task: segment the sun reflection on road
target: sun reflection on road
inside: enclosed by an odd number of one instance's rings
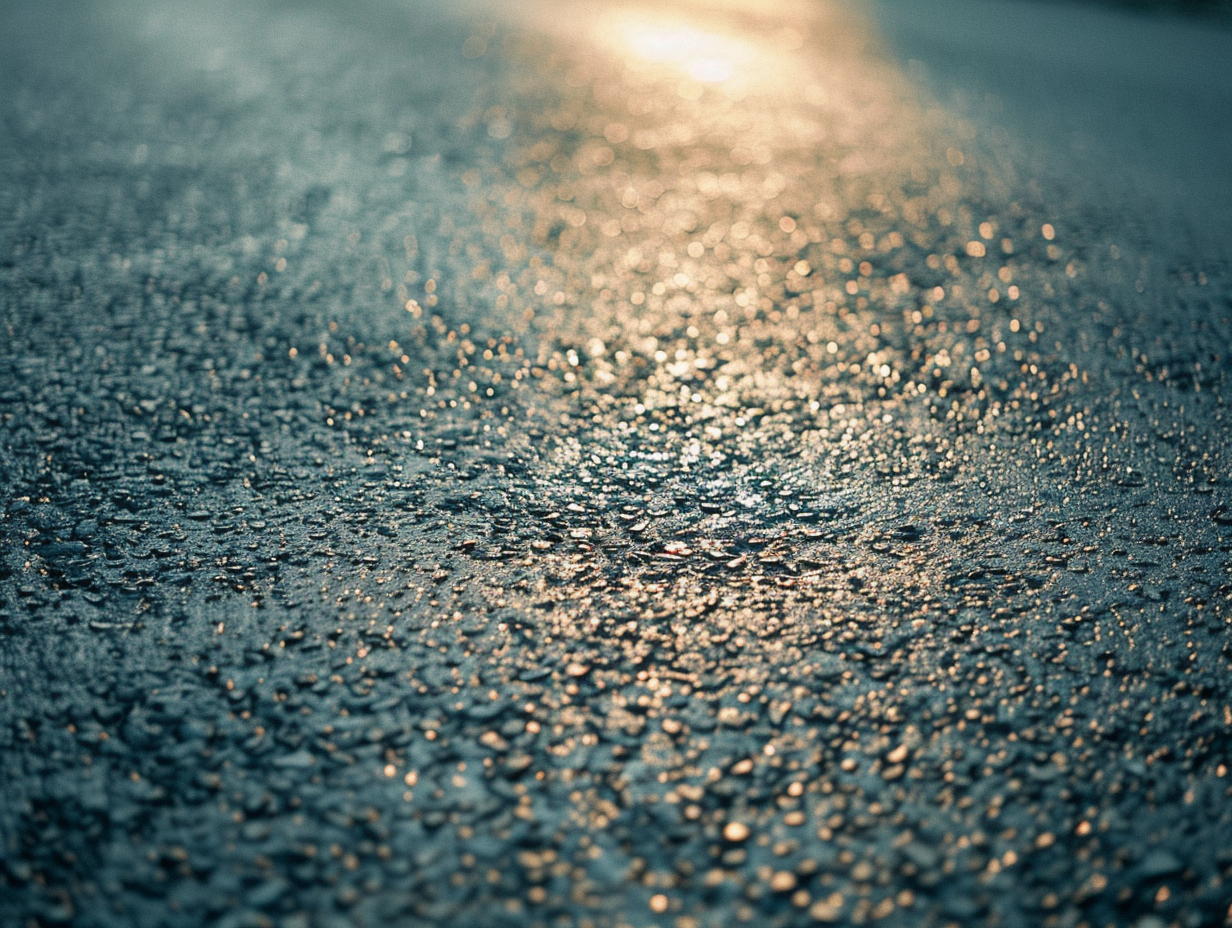
[[[651,23],[635,20],[625,23],[619,33],[633,53],[648,63],[674,66],[695,80],[710,84],[724,83],[738,76],[745,76],[759,57],[758,50],[748,42],[701,29],[691,25],[675,23]]]
[[[735,34],[730,23],[713,16],[697,23],[677,16],[642,11],[635,14],[627,11],[600,18],[595,22],[594,34],[600,44],[614,50],[631,70],[673,73],[683,79],[682,92],[687,98],[707,87],[718,88],[727,96],[738,100],[748,92],[773,86],[783,77],[784,53],[796,48],[798,36],[774,36],[775,41],[766,41],[766,36]]]

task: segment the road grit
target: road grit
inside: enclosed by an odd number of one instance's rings
[[[60,11],[41,32],[14,7],[4,59],[2,458],[6,490],[0,570],[0,912],[8,924],[449,925],[1164,925],[1222,925],[1232,901],[1228,554],[1232,547],[1226,416],[1230,294],[1226,263],[1194,259],[1125,204],[1050,198],[1008,137],[940,108],[879,53],[865,26],[829,8],[754,13],[620,8],[451,21],[412,5],[252,7],[177,13],[155,4]]]

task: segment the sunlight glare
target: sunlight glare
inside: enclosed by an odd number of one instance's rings
[[[756,47],[739,39],[707,31],[685,24],[650,23],[635,21],[626,24],[621,33],[631,51],[648,64],[672,66],[684,72],[687,76],[700,83],[713,84],[725,83],[749,71],[759,56]]]

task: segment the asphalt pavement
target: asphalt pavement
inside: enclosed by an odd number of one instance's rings
[[[1230,34],[1215,27],[1056,4],[720,2],[429,3],[425,2],[9,2],[0,6],[0,925],[113,926],[587,926],[685,928],[816,925],[1204,928],[1232,920],[1232,449],[1226,401],[1232,369]]]

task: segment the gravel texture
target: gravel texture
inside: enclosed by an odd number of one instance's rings
[[[931,65],[906,12],[887,14],[888,45],[859,8],[817,3],[466,6],[405,2],[98,2],[0,5],[0,784],[0,924],[19,926],[790,926],[819,924],[1207,928],[1232,918],[1232,451],[1225,398],[1232,373],[1230,236],[1202,205],[1232,200],[1230,189],[1164,173],[1150,134],[1100,132],[1115,154],[1073,156],[1072,135],[1047,132],[1048,97],[1023,101]],[[1176,118],[1172,99],[1224,100],[1198,80],[1149,98]],[[1222,121],[1185,118],[1194,140],[1224,149]]]

